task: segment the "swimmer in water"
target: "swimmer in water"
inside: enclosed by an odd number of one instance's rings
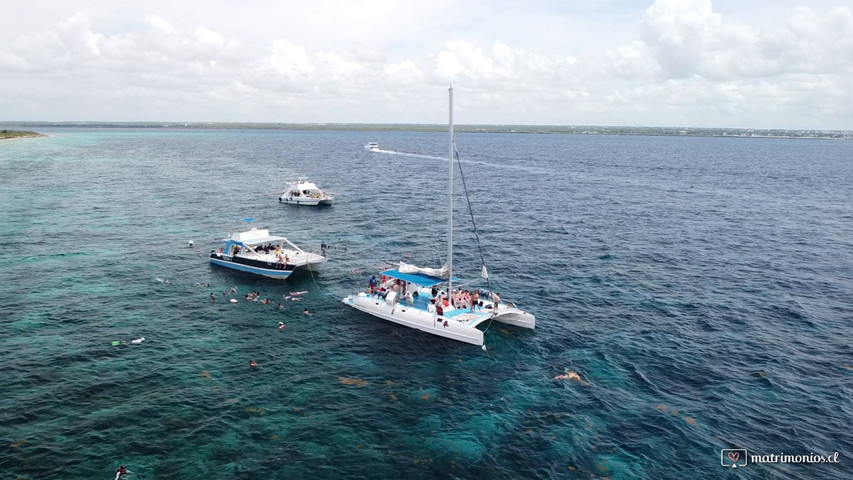
[[[584,385],[589,385],[589,383],[582,380],[579,374],[576,372],[565,369],[565,373],[554,377],[554,380],[574,380]]]
[[[116,470],[116,474],[115,479],[117,480],[123,477],[129,473],[130,473],[129,469],[128,471],[125,465],[122,465]]]
[[[285,325],[284,326],[283,322],[279,322],[278,325],[279,332],[280,331],[282,331],[284,329]]]
[[[257,368],[259,365],[254,361],[256,360],[252,359],[250,361],[250,366],[254,368]]]
[[[210,296],[210,300],[211,302],[215,302],[216,300],[216,295],[213,293],[211,293]]]

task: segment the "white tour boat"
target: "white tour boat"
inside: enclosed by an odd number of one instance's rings
[[[449,90],[450,105],[449,124],[450,148],[448,258],[446,265],[440,269],[425,269],[401,263],[399,268],[381,272],[378,279],[371,279],[371,286],[375,280],[376,285],[365,292],[350,295],[341,300],[344,304],[384,320],[439,336],[476,345],[484,345],[484,334],[477,326],[494,321],[530,329],[535,328],[535,316],[499,299],[499,295],[486,290],[475,290],[480,299],[475,306],[469,297],[469,305],[454,308],[452,300],[454,294],[452,270],[453,262],[453,162],[455,150],[453,128],[453,89]],[[436,299],[444,298],[450,301],[449,305],[440,300],[436,308]]]
[[[306,180],[300,180],[291,182],[288,188],[279,198],[279,203],[314,206],[319,205],[331,205],[334,200],[332,196],[326,194],[313,183]]]
[[[229,238],[223,240],[224,246],[217,251],[212,251],[209,257],[212,264],[273,278],[282,279],[289,277],[294,271],[301,270],[316,272],[326,262],[325,249],[321,247],[323,255],[304,251],[284,237],[270,235],[267,229],[252,228],[248,231],[235,233]]]
[[[379,146],[378,142],[368,142],[370,143],[366,144],[364,148],[369,151],[379,151]]]

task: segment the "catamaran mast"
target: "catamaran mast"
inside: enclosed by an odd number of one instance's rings
[[[449,208],[448,215],[449,219],[448,224],[448,246],[447,261],[448,271],[447,294],[449,299],[452,294],[452,286],[453,246],[453,171],[454,143],[453,114],[453,88],[451,83],[449,90],[449,185],[448,189],[449,201],[448,200]]]

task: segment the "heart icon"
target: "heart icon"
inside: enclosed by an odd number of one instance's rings
[[[739,458],[739,452],[728,452],[728,456],[732,462],[737,462]]]

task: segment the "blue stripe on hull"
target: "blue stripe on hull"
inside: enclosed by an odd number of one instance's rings
[[[284,279],[290,276],[292,272],[291,270],[267,269],[249,266],[232,262],[214,259],[210,258],[210,262],[213,264],[228,268],[269,277]]]

